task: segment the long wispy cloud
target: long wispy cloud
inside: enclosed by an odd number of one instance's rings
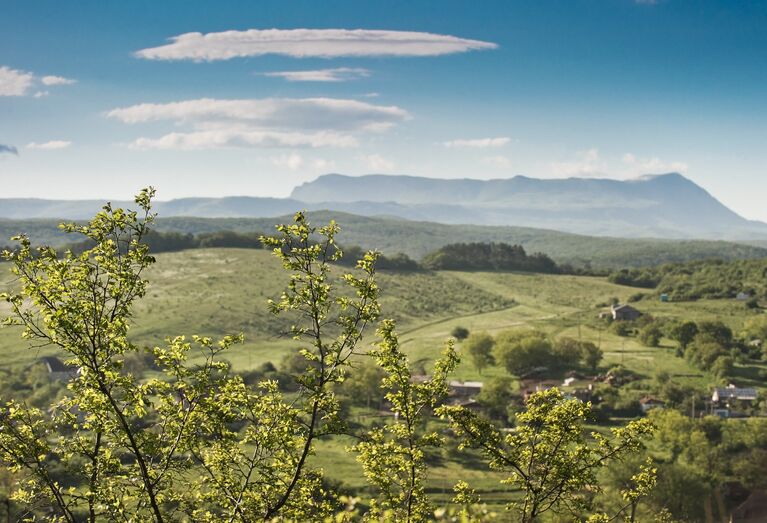
[[[67,148],[71,146],[72,142],[64,140],[51,140],[53,141],[42,142],[44,143],[31,142],[25,146],[27,149],[40,150],[58,150]]]
[[[293,99],[289,98],[244,99],[231,100],[205,98],[160,104],[146,103],[110,110],[105,116],[130,124],[160,121],[169,121],[181,126],[190,126],[191,130],[166,134],[158,138],[138,138],[132,145],[137,148],[172,149],[199,149],[225,147],[355,147],[358,141],[354,133],[383,131],[410,118],[409,112],[396,106],[376,105],[352,99],[312,98]]]
[[[234,30],[202,34],[198,32],[186,33],[170,38],[170,43],[137,51],[135,55],[140,58],[156,60],[183,60],[208,61],[276,54],[299,58],[310,57],[375,56],[434,56],[497,48],[497,44],[483,41],[423,32],[357,29],[251,29],[242,31]]]
[[[482,149],[489,148],[496,148],[506,146],[510,141],[510,137],[495,137],[493,138],[469,139],[457,139],[443,142],[443,146],[450,148],[478,148]]]
[[[14,146],[2,144],[0,144],[0,155],[5,154],[9,154],[18,156],[18,149]]]
[[[280,71],[263,73],[263,76],[272,77],[279,77],[291,82],[340,82],[365,78],[370,76],[370,71],[363,68],[355,68],[342,67],[338,68],[333,68],[313,70],[293,71]]]
[[[70,79],[58,76],[45,76],[39,77],[30,72],[15,69],[5,66],[0,66],[0,96],[24,96],[33,94],[34,91],[41,86],[50,86],[67,85],[75,83],[75,80]]]

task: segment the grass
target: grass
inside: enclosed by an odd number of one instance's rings
[[[665,339],[659,348],[644,347],[634,338],[622,338],[606,330],[596,318],[602,304],[615,297],[624,302],[636,289],[609,283],[603,278],[579,276],[476,272],[401,273],[380,273],[384,316],[397,318],[401,344],[413,363],[430,367],[455,326],[496,334],[509,328],[536,328],[555,336],[568,336],[594,341],[604,350],[603,368],[620,363],[649,381],[660,369],[669,373],[674,379],[704,389],[717,381],[711,376],[692,367],[674,355],[674,344]],[[265,306],[268,299],[278,296],[287,279],[277,260],[266,251],[237,249],[204,249],[157,255],[157,264],[146,274],[151,283],[147,296],[136,305],[132,338],[138,345],[160,345],[167,336],[199,334],[217,337],[243,331],[247,342],[234,348],[227,356],[236,369],[252,369],[269,360],[278,364],[285,355],[296,348],[295,342],[281,334],[289,328],[289,319],[271,315]],[[482,464],[441,459],[431,471],[429,487],[439,505],[451,497],[451,488],[457,479],[469,480],[490,504],[509,497],[498,477]],[[634,304],[642,311],[656,315],[696,320],[722,320],[737,332],[751,312],[733,300],[705,300],[689,303],[665,303],[647,299]],[[360,467],[346,449],[352,442],[347,438],[336,437],[318,443],[312,465],[325,469],[329,476],[354,489],[365,486]],[[20,339],[18,328],[0,328],[0,367],[24,368],[42,355],[56,353],[51,347],[29,349],[26,341]],[[507,373],[495,365],[480,375],[469,360],[461,363],[454,377],[463,380],[484,380]],[[737,367],[739,383],[764,387],[759,374],[767,365],[755,364]],[[367,333],[363,343],[367,346],[374,339]],[[6,264],[0,270],[8,275]]]

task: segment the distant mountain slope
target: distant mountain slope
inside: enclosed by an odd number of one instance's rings
[[[767,257],[767,248],[720,241],[696,240],[624,239],[619,238],[586,236],[534,228],[501,226],[455,225],[377,217],[368,217],[333,211],[312,211],[309,218],[317,225],[335,218],[343,228],[338,239],[342,245],[359,245],[365,248],[377,249],[389,254],[403,252],[416,259],[447,244],[459,242],[500,242],[523,245],[528,252],[544,252],[559,262],[598,268],[617,268],[651,266],[663,263],[716,258],[725,260],[763,258]],[[225,230],[241,232],[273,232],[275,223],[285,223],[291,219],[288,215],[274,218],[221,218],[175,217],[159,218],[155,226],[159,231],[197,234]],[[26,233],[38,243],[60,245],[72,240],[56,228],[56,220],[0,220],[0,239],[22,232]]]
[[[572,178],[566,179],[535,179],[522,176],[487,181],[467,179],[451,180],[407,176],[373,175],[354,177],[335,174],[323,176],[295,188],[290,197],[306,202],[323,204],[334,209],[351,202],[369,201],[371,209],[394,203],[405,208],[392,213],[409,219],[428,219],[441,222],[531,226],[587,234],[638,237],[751,239],[755,237],[767,237],[767,224],[746,220],[729,209],[700,187],[680,174],[672,173],[661,175],[652,175],[630,180]]]
[[[626,181],[578,178],[547,180],[517,176],[509,179],[489,180],[448,180],[406,176],[372,175],[353,177],[335,174],[325,175],[295,188],[290,199],[253,197],[189,198],[155,202],[155,210],[163,217],[181,216],[214,218],[271,217],[289,214],[300,209],[313,211],[327,209],[359,215],[396,218],[452,224],[503,225],[557,230],[587,235],[640,238],[720,239],[754,242],[767,241],[767,223],[746,220],[722,204],[702,188],[680,174],[646,176]],[[29,199],[0,199],[0,219],[28,219],[47,218],[84,219],[94,214],[103,203],[95,200],[67,201]],[[113,202],[124,206],[127,202]]]

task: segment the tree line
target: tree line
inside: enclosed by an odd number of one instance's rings
[[[663,265],[656,267],[617,270],[609,274],[608,279],[614,283],[641,288],[655,289],[657,294],[666,294],[674,301],[684,301],[702,299],[714,299],[735,298],[740,292],[755,300],[767,299],[767,259],[728,261],[717,260],[695,261]]]

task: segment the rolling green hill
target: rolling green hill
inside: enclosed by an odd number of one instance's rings
[[[359,245],[365,248],[375,248],[389,254],[401,252],[417,259],[450,243],[499,242],[522,245],[528,253],[543,252],[557,262],[598,269],[651,266],[666,263],[715,258],[729,260],[767,257],[767,248],[721,241],[691,240],[632,239],[584,236],[543,229],[503,226],[454,225],[387,218],[374,218],[328,211],[317,211],[309,213],[313,222],[322,223],[334,217],[342,226],[342,242],[347,245]],[[161,231],[198,234],[226,230],[241,232],[271,232],[275,224],[289,221],[289,217],[273,218],[216,218],[169,217],[157,219],[156,228]],[[26,233],[38,243],[61,245],[70,240],[56,228],[58,222],[54,220],[0,220],[0,238],[7,238],[20,232]]]

